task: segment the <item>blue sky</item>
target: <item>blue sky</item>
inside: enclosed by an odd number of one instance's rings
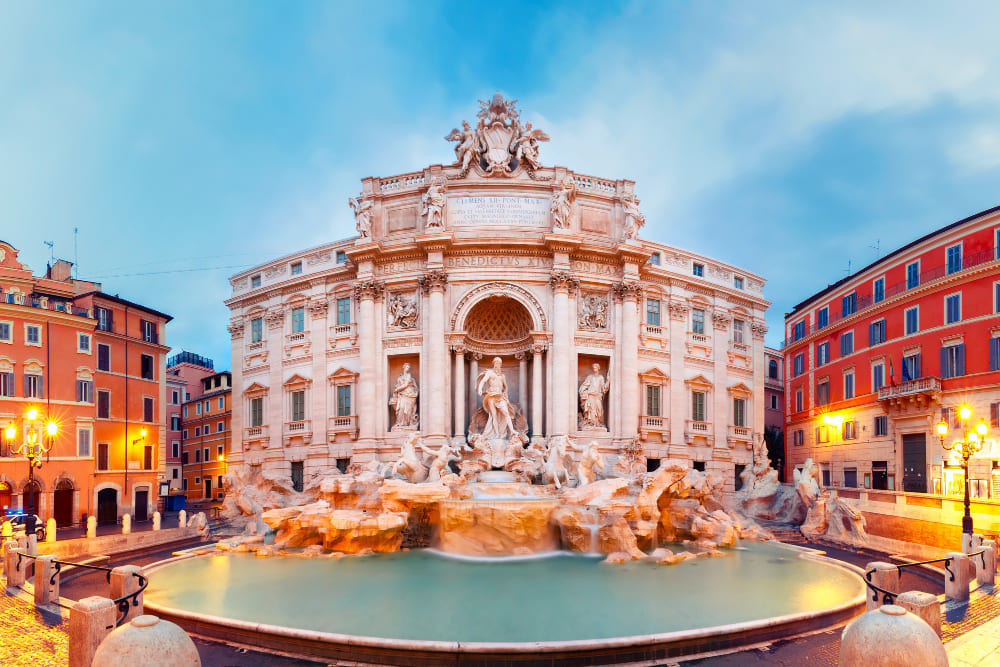
[[[553,139],[542,147],[541,161],[604,177],[634,179],[647,216],[645,236],[732,262],[767,277],[769,345],[780,341],[782,315],[797,302],[874,259],[876,241],[884,253],[940,226],[1000,203],[1000,40],[1000,3],[605,2],[503,3],[481,10],[476,3],[137,2],[5,3],[0,5],[0,237],[22,249],[21,258],[39,273],[50,255],[43,241],[55,241],[55,255],[73,259],[73,228],[79,228],[79,276],[102,280],[105,290],[170,313],[167,343],[213,357],[219,368],[229,367],[228,277],[241,268],[354,233],[347,197],[358,193],[360,177],[401,173],[454,159],[444,134],[478,109],[476,102],[499,88]]]

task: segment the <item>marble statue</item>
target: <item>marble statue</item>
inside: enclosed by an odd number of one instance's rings
[[[569,485],[571,480],[568,466],[572,464],[571,452],[580,450],[572,444],[567,436],[554,436],[550,441],[542,473],[542,479],[544,484],[554,484],[558,490],[564,484]]]
[[[633,240],[638,238],[639,229],[645,224],[645,217],[639,208],[639,199],[633,195],[623,198],[626,217],[624,235],[625,240]]]
[[[388,306],[390,322],[390,326],[401,328],[415,328],[417,319],[417,306],[416,299],[402,294],[393,294],[389,302]]]
[[[604,398],[609,388],[609,383],[600,372],[601,366],[595,362],[592,366],[593,373],[588,376],[579,387],[579,392],[584,427],[604,428]]]
[[[570,228],[572,204],[575,198],[576,192],[576,187],[575,183],[571,177],[566,177],[561,186],[555,193],[552,200],[550,208],[553,222],[553,229],[562,230],[566,230]]]
[[[542,131],[537,129],[532,129],[532,123],[528,121],[522,132],[518,121],[514,126],[519,134],[514,140],[512,146],[514,150],[514,156],[520,164],[525,164],[526,168],[537,169],[541,166],[538,161],[538,141],[549,141],[550,137]]]
[[[424,481],[429,482],[438,482],[442,477],[450,472],[449,465],[451,461],[461,461],[460,455],[449,443],[444,443],[436,451],[421,444],[420,450],[433,457],[429,467],[427,475]]]
[[[395,419],[393,427],[414,427],[418,425],[417,404],[417,399],[419,392],[418,385],[410,373],[410,363],[404,363],[402,371],[397,378],[389,403],[395,410]]]
[[[600,454],[597,441],[592,441],[584,451],[578,464],[577,469],[577,481],[580,486],[592,483],[596,481],[595,467],[603,472],[605,469],[604,457]]]
[[[427,477],[428,471],[417,451],[419,436],[417,432],[412,432],[401,445],[401,453],[400,458],[392,465],[392,473],[405,477],[408,482],[413,483],[419,483],[425,481]]]
[[[444,138],[449,141],[456,141],[455,151],[457,162],[462,168],[462,175],[466,175],[473,164],[478,164],[480,154],[481,150],[479,136],[476,130],[472,129],[467,121],[462,121],[462,130],[457,129],[453,129],[451,133]]]
[[[482,405],[487,414],[488,418],[482,434],[488,439],[494,436],[503,438],[516,433],[513,422],[513,408],[508,395],[508,385],[502,370],[502,361],[500,357],[495,357],[491,368],[482,373],[477,384],[477,391],[482,397]]]
[[[422,214],[426,219],[425,229],[443,229],[443,213],[446,201],[444,193],[447,181],[443,178],[432,178],[427,191],[422,198],[423,205]]]
[[[349,204],[354,212],[356,221],[356,228],[361,238],[369,238],[372,234],[372,222],[374,202],[371,198],[366,198],[362,195],[357,198],[349,198]]]

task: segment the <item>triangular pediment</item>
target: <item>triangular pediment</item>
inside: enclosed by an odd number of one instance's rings
[[[733,393],[741,393],[748,394],[752,393],[752,389],[742,382],[736,384],[729,387],[728,390]]]
[[[646,370],[639,373],[640,378],[646,381],[667,381],[670,377],[657,367],[651,367]]]
[[[702,375],[700,374],[686,380],[685,381],[686,384],[691,385],[710,388],[713,387],[713,382]]]
[[[360,374],[345,367],[341,366],[328,375],[328,380],[332,382],[338,380],[355,380]]]
[[[311,378],[306,378],[298,374],[294,374],[283,382],[283,386],[286,387],[298,385],[310,384],[312,382]]]
[[[269,391],[268,387],[257,382],[254,382],[244,390],[244,394],[246,395],[267,393]]]

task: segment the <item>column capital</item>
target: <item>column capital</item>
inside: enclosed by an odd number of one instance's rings
[[[355,298],[361,300],[374,300],[380,298],[384,291],[384,283],[374,280],[360,280],[355,282],[353,287]]]
[[[457,355],[464,356],[466,349],[464,344],[459,343],[450,345],[450,350],[454,352]]]
[[[230,334],[232,340],[241,339],[243,336],[244,325],[242,321],[233,321],[227,326],[227,330]]]
[[[430,292],[437,291],[443,291],[448,281],[448,275],[446,271],[442,269],[427,270],[418,280],[418,282],[421,288]]]
[[[764,340],[765,335],[768,330],[767,326],[760,322],[753,322],[751,325],[751,331],[754,339],[759,340]]]
[[[270,329],[280,328],[282,326],[284,318],[284,312],[280,306],[276,306],[266,310],[265,319]]]
[[[553,271],[550,275],[549,285],[557,292],[563,292],[568,293],[570,289],[574,289],[578,287],[579,281],[573,274],[563,271]]]
[[[527,359],[527,352],[523,351],[521,351],[514,354],[514,358],[519,361],[523,361]]]
[[[329,308],[329,301],[325,298],[315,298],[310,300],[309,305],[309,309],[313,317],[318,318],[324,317],[327,315]]]
[[[613,285],[612,289],[616,298],[620,300],[629,300],[637,302],[642,297],[643,291],[641,283],[634,281],[625,281]]]
[[[689,307],[684,303],[675,300],[671,300],[668,305],[670,316],[674,319],[681,320],[685,320],[689,311]]]
[[[721,330],[728,329],[731,319],[726,313],[716,310],[712,315],[714,326],[717,329]]]

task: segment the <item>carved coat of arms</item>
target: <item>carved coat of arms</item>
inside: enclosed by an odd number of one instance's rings
[[[540,130],[532,128],[530,123],[522,127],[516,107],[516,100],[507,100],[498,92],[488,101],[479,100],[481,108],[477,115],[480,120],[474,129],[464,120],[462,129],[455,128],[445,139],[455,142],[456,163],[462,167],[462,176],[466,175],[472,166],[477,166],[488,175],[510,176],[520,165],[534,178],[534,172],[540,165],[538,161],[538,142],[549,140],[549,136]]]

